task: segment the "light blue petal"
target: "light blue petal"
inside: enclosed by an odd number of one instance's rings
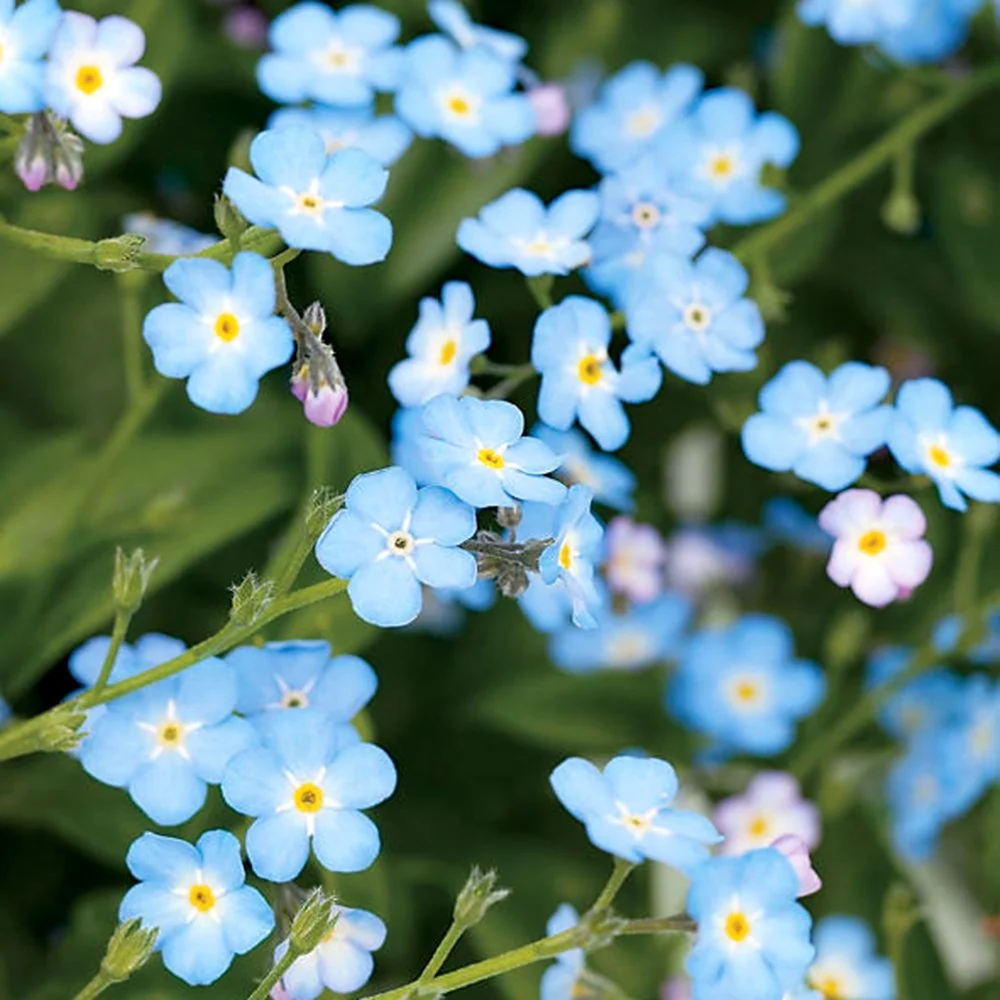
[[[229,762],[239,753],[253,746],[257,740],[256,731],[251,724],[244,719],[234,716],[221,723],[196,730],[186,737],[185,744],[190,754],[195,771],[204,780],[213,784],[220,783]]]
[[[672,332],[666,332],[656,338],[653,345],[664,366],[682,378],[695,384],[702,385],[708,384],[712,377],[712,370],[706,362],[694,337],[686,333],[676,334]]]
[[[489,105],[489,126],[493,133],[506,145],[519,145],[533,136],[537,132],[538,122],[536,112],[527,97],[517,92],[493,101]]]
[[[671,866],[686,874],[690,873],[710,856],[709,848],[704,844],[684,836],[658,834],[653,831],[645,834],[637,844],[637,849],[648,858]]]
[[[231,294],[232,280],[229,270],[219,261],[189,258],[183,258],[173,262],[164,273],[163,280],[168,289],[179,299],[193,308],[196,313],[203,315],[218,313],[221,303]]]
[[[281,981],[286,992],[297,1000],[316,1000],[323,992],[325,987],[320,974],[319,957],[318,949],[296,959]],[[282,942],[275,951],[274,961],[277,962],[287,951],[287,942]]]
[[[886,444],[890,426],[894,418],[893,408],[887,406],[880,406],[872,410],[859,414],[844,423],[840,429],[840,437],[845,447],[850,451],[859,455],[869,455]]]
[[[124,896],[119,907],[118,918],[123,921],[139,918],[145,928],[158,928],[158,942],[160,946],[168,936],[186,924],[191,908],[187,898],[175,892],[173,885],[143,882],[132,887]],[[156,836],[150,833],[145,836]]]
[[[289,323],[284,317],[273,316],[268,318],[255,320],[247,324],[241,334],[241,344],[243,349],[242,364],[250,378],[259,379],[272,370],[285,364],[291,359],[294,349],[294,341]]]
[[[268,317],[274,313],[276,306],[276,298],[273,269],[269,261],[258,254],[249,252],[241,252],[234,258],[231,277],[233,297],[251,317]]]
[[[800,138],[797,130],[785,117],[774,112],[762,113],[753,127],[749,142],[754,148],[761,162],[773,164],[780,168],[786,168],[795,160],[800,147]]]
[[[358,656],[344,655],[333,658],[310,693],[310,700],[325,711],[338,722],[348,722],[371,700],[378,686],[377,676],[369,664]]]
[[[226,943],[222,926],[204,914],[171,935],[164,943],[162,951],[164,966],[177,977],[192,986],[207,985],[213,983],[225,973],[231,964],[233,953]]]
[[[211,725],[225,720],[234,710],[237,693],[237,680],[232,668],[225,662],[215,657],[210,657],[182,673],[179,678],[175,698],[178,717],[185,722]]]
[[[759,413],[751,416],[744,425],[741,432],[741,440],[744,452],[751,462],[769,470],[779,472],[789,471],[802,454],[806,446],[804,433],[785,418],[773,416],[766,413]]]
[[[785,365],[762,389],[759,396],[759,402],[762,410],[769,414],[790,419],[812,415],[826,392],[826,380],[823,374],[816,366],[804,361],[794,361]]]
[[[436,588],[448,588],[467,589],[475,584],[478,572],[475,558],[471,553],[459,548],[446,547],[433,543],[416,547],[411,557],[415,567],[417,579],[428,586]]]
[[[595,846],[616,856],[637,863],[645,859],[638,846],[634,836],[624,826],[609,815],[587,815],[585,822],[587,836]]]
[[[143,326],[143,336],[153,353],[154,366],[161,375],[173,378],[186,378],[209,358],[214,337],[208,327],[201,323],[198,314],[187,306],[177,303],[168,303],[156,307],[147,314]]]
[[[258,390],[258,381],[246,370],[241,357],[234,353],[219,351],[195,369],[187,382],[187,394],[193,403],[211,413],[234,415],[245,411],[255,401]]]
[[[765,339],[765,327],[759,308],[753,300],[745,299],[734,304],[713,320],[710,333],[712,337],[723,341],[734,348],[751,349],[758,347]]]
[[[348,208],[362,208],[378,200],[384,194],[389,172],[369,154],[358,148],[348,148],[334,154],[330,159],[321,176],[320,190],[324,198],[337,202]]]
[[[417,502],[417,488],[411,476],[401,468],[391,467],[357,476],[351,483],[345,496],[345,505],[350,512],[367,522],[377,524],[389,532],[399,530]]]
[[[196,844],[202,859],[202,873],[224,891],[228,892],[243,885],[245,877],[239,840],[230,832],[225,830],[211,830],[201,835]]]
[[[536,501],[549,504],[559,504],[566,495],[567,490],[564,484],[558,481],[544,476],[527,474],[517,469],[508,468],[504,470],[502,481],[505,489],[510,495],[520,500],[529,501]]]
[[[333,575],[342,578],[350,578],[363,566],[373,561],[385,548],[386,540],[368,521],[349,510],[341,510],[333,518],[317,542],[315,552],[317,560],[323,568]]]
[[[815,445],[806,449],[793,465],[793,472],[804,480],[814,483],[832,492],[838,492],[855,482],[864,472],[866,465],[865,459],[851,454],[839,443],[832,441],[821,441]]]
[[[616,397],[606,393],[590,392],[580,399],[579,414],[580,424],[592,435],[599,446],[606,451],[615,451],[624,445],[628,439],[630,431],[630,424],[623,405]]]
[[[238,954],[246,954],[269,936],[275,925],[274,913],[261,893],[247,885],[227,894],[217,901],[217,911],[222,924],[224,938],[228,948]]]
[[[275,53],[268,53],[261,57],[256,68],[256,79],[261,91],[273,100],[280,102],[299,102],[307,99],[310,95],[311,87],[316,75],[314,66],[307,61]]]
[[[582,758],[569,758],[555,768],[550,777],[550,783],[558,799],[571,815],[584,822],[589,816],[608,814],[614,812],[614,797],[610,784],[593,764]]]
[[[92,723],[89,736],[80,746],[80,761],[85,771],[98,780],[113,787],[125,787],[139,767],[150,758],[153,748],[153,737],[138,726],[133,719],[115,713],[105,712],[96,722]]]
[[[887,436],[887,443],[895,459],[905,471],[912,473],[919,473],[924,472],[925,454],[918,444],[918,436],[910,419],[897,411],[892,414],[888,425]]]
[[[392,243],[392,225],[386,217],[371,209],[340,209],[327,211],[324,218],[328,228],[326,249],[342,262],[354,266],[362,266],[385,260]]]
[[[353,576],[348,586],[348,593],[356,614],[365,621],[380,627],[397,627],[408,624],[417,618],[422,605],[422,596],[420,586],[413,571],[402,558],[390,557],[378,562],[364,564]]]
[[[429,539],[446,546],[455,546],[469,539],[476,531],[476,520],[475,511],[449,491],[440,487],[425,487],[418,492],[409,529],[416,539]]]
[[[891,385],[891,377],[886,369],[855,362],[847,362],[836,369],[829,377],[826,396],[830,409],[835,412],[845,411],[851,413],[872,408],[883,400]]]
[[[357,3],[344,7],[339,13],[338,19],[340,31],[349,42],[357,44],[367,49],[380,49],[392,44],[400,33],[400,21],[396,16],[373,5],[361,3]]]
[[[612,759],[604,768],[604,778],[610,785],[614,799],[636,813],[645,813],[650,810],[667,806],[676,796],[679,786],[676,773],[671,765],[655,758],[643,758],[620,756]]]
[[[578,379],[561,371],[545,372],[541,380],[537,405],[539,418],[551,427],[561,430],[568,430],[572,425],[576,417],[578,403],[580,399],[580,383]]]
[[[499,198],[483,207],[479,214],[480,223],[490,231],[505,237],[533,236],[540,229],[546,227],[547,217],[545,206],[539,197],[533,193],[521,188],[516,188],[507,192]]]
[[[323,980],[327,988],[339,994],[351,993],[365,984],[371,976],[374,966],[374,961],[370,953],[348,941],[335,938],[319,949],[319,964],[322,971]]]
[[[813,937],[818,959],[830,954],[842,956],[855,962],[863,961],[875,953],[876,945],[874,934],[866,923],[859,918],[842,915],[834,915],[823,918],[816,924]]]
[[[513,247],[506,238],[501,238],[477,219],[462,219],[457,232],[456,241],[459,248],[489,266],[498,268],[513,267]]]
[[[385,751],[372,744],[360,743],[343,749],[328,765],[323,781],[324,792],[337,802],[339,808],[354,809],[366,809],[378,804],[391,796],[396,786],[396,769],[391,759]]]
[[[551,472],[559,467],[561,459],[546,443],[534,437],[528,436],[519,440],[504,452],[509,464],[524,472],[532,474],[539,474]]]
[[[194,878],[202,863],[201,856],[193,846],[182,840],[148,832],[143,834],[130,845],[125,859],[127,867],[136,879],[143,882],[152,882],[171,888]]]
[[[314,0],[308,0],[294,5],[277,16],[270,25],[268,36],[269,42],[274,49],[299,56],[324,46],[338,29],[337,15],[326,6]]]
[[[583,238],[594,226],[600,213],[600,197],[594,191],[572,190],[564,193],[554,200],[548,208],[545,226],[547,232],[556,237],[574,240]]]
[[[711,91],[703,97],[694,112],[706,134],[714,141],[723,141],[741,138],[748,131],[755,116],[755,111],[752,100],[742,91],[729,87]]]
[[[246,836],[246,849],[254,872],[261,878],[274,882],[289,882],[301,873],[308,858],[310,842],[305,823],[301,815],[293,810],[258,818],[250,827]]]
[[[621,372],[616,387],[616,394],[623,400],[630,403],[640,403],[652,400],[658,393],[662,384],[662,371],[656,358],[648,354],[647,350],[631,344],[622,355]]]
[[[254,171],[264,184],[275,187],[287,187],[297,194],[307,190],[313,181],[320,177],[327,163],[325,143],[317,131],[307,127],[288,127],[282,129],[265,131],[258,134],[251,144],[249,154]]]
[[[317,860],[330,871],[347,873],[363,871],[369,867],[378,856],[381,847],[378,830],[374,823],[361,813],[353,810],[331,810],[320,810],[316,817],[316,828],[313,845]]]
[[[43,65],[39,63],[14,62],[8,60],[7,65],[0,65],[0,111],[7,114],[21,114],[38,112],[44,109],[46,102]]]
[[[29,0],[18,5],[9,21],[6,17],[2,18],[8,26],[9,35],[16,40],[17,55],[22,59],[39,59],[45,56],[61,18],[62,12],[57,0]],[[123,18],[106,18],[102,23],[102,27],[112,20],[117,21],[126,20]]]
[[[955,449],[965,461],[973,465],[990,466],[1000,460],[1000,435],[980,411],[969,406],[960,406],[955,409],[947,425],[947,436]]]
[[[223,192],[252,224],[270,228],[278,226],[286,218],[289,201],[287,196],[268,186],[236,167],[230,167],[226,173],[223,185]]]
[[[197,774],[191,763],[185,760],[177,752],[166,752],[156,759],[142,764],[131,777],[128,787],[131,798],[155,823],[165,826],[176,825],[190,819],[204,804],[207,793],[207,785]]]
[[[695,275],[707,303],[716,309],[735,302],[744,295],[749,285],[749,275],[740,262],[728,251],[710,247],[701,254],[694,266]]]
[[[974,500],[991,503],[1000,503],[1000,474],[988,470],[968,468],[959,471],[955,478],[955,485]]]
[[[524,426],[524,417],[519,408],[511,403],[499,400],[485,401],[463,396],[459,401],[468,424],[473,434],[484,447],[495,448],[516,442],[523,434]]]
[[[906,382],[900,387],[896,400],[896,407],[919,430],[934,431],[943,430],[952,414],[953,403],[950,391],[939,380],[924,378]]]
[[[226,768],[221,784],[221,791],[226,802],[236,811],[254,817],[271,813],[288,800],[290,789],[280,758],[273,750],[261,748],[250,748],[235,756]]]
[[[68,660],[68,667],[71,674],[79,683],[87,687],[92,686],[98,679],[111,643],[110,636],[96,636],[87,640],[71,653]],[[136,672],[137,668],[132,648],[126,644],[122,644],[116,655],[110,678],[112,682],[122,679]]]

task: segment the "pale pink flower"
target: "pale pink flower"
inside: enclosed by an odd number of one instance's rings
[[[815,893],[822,888],[822,881],[812,865],[807,844],[800,838],[793,834],[785,834],[774,841],[770,846],[784,855],[791,865],[799,880],[799,889],[796,895],[800,897]]]
[[[908,495],[894,495],[883,501],[876,492],[852,488],[839,495],[820,512],[819,525],[836,539],[827,568],[828,575],[838,586],[851,588],[857,598],[870,606],[882,607],[904,596],[926,580],[933,562],[933,550],[923,538],[926,528],[926,520],[919,506]]]
[[[567,130],[572,114],[565,90],[561,85],[554,83],[542,83],[529,89],[526,95],[536,114],[538,134],[546,136],[560,135]]]
[[[605,534],[606,554],[605,577],[610,588],[637,603],[649,603],[662,592],[664,584],[663,577],[665,553],[664,542],[656,529],[648,525],[637,524],[628,517],[620,516],[611,521]]]
[[[771,846],[777,838],[790,834],[801,840],[808,849],[814,849],[820,841],[820,816],[817,806],[802,798],[799,784],[793,776],[784,772],[764,771],[754,777],[743,794],[727,798],[718,803],[713,814],[713,821],[725,838],[720,850],[721,854],[738,855],[754,849]]]

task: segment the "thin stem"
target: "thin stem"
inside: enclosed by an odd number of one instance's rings
[[[891,162],[900,150],[913,143],[979,94],[1000,84],[1000,63],[995,63],[976,72],[947,92],[933,98],[917,109],[860,154],[798,200],[787,214],[752,233],[734,246],[731,251],[744,262],[752,261],[805,225],[819,213],[862,184],[870,177]]]
[[[802,781],[811,776],[812,772],[830,758],[835,751],[874,719],[880,710],[893,695],[907,684],[924,674],[940,661],[941,655],[931,638],[916,651],[906,667],[887,682],[859,699],[853,706],[806,748],[790,768],[791,772]],[[959,645],[960,649],[978,635],[978,628],[990,610],[1000,603],[1000,590],[990,595],[966,617],[963,637]]]
[[[554,281],[553,274],[543,274],[538,276],[527,278],[526,283],[529,290],[540,310],[544,311],[552,307],[553,301],[551,292]]]
[[[281,958],[264,978],[246,1000],[267,1000],[272,990],[280,981],[285,973],[299,956],[298,952],[289,944],[289,948]]]
[[[122,346],[127,396],[130,406],[136,405],[142,394],[144,386],[141,333],[143,320],[142,305],[142,292],[146,277],[138,272],[118,275],[121,309]]]
[[[966,615],[974,605],[978,588],[982,557],[986,549],[986,542],[995,524],[996,510],[991,504],[975,504],[963,520],[963,539],[956,567],[954,585],[954,603],[956,613]]]
[[[106,687],[119,652],[126,636],[132,616],[132,611],[119,609],[115,615],[110,643],[98,677],[92,689],[95,694],[100,695]]]
[[[484,394],[484,399],[505,399],[522,384],[532,379],[538,374],[531,362],[513,367],[510,374],[504,379]]]
[[[73,1000],[92,1000],[107,990],[114,982],[105,974],[102,969],[74,996]]]
[[[675,915],[670,917],[635,919],[628,921],[624,929],[618,932],[621,936],[672,933],[682,932],[693,933],[697,930],[697,922],[692,918],[685,915]]]
[[[631,873],[637,866],[633,863],[616,857],[611,875],[598,897],[593,904],[590,910],[591,913],[596,913],[609,907]]]
[[[467,929],[467,924],[453,920],[451,924],[418,978],[416,982],[420,984],[424,984],[433,978],[439,971]]]

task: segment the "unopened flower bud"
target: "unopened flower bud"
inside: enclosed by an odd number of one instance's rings
[[[55,182],[68,190],[75,190],[83,176],[83,144],[79,137],[69,129],[65,122],[50,112],[44,111],[31,115],[14,157],[15,170],[28,190],[36,191],[47,184]]]
[[[72,191],[76,189],[83,178],[84,173],[83,158],[83,142],[73,133],[67,132],[62,135],[62,142],[53,149],[53,171],[55,183],[66,190]]]
[[[158,563],[157,558],[147,560],[143,549],[137,549],[128,555],[119,546],[116,550],[112,587],[115,604],[120,610],[131,613],[138,609],[147,590],[150,578]]]
[[[213,208],[213,213],[216,226],[219,232],[230,241],[237,242],[248,227],[249,223],[239,210],[235,206],[226,195],[220,194],[215,197]]]
[[[791,865],[798,878],[799,884],[797,895],[800,897],[812,894],[822,888],[822,881],[812,865],[807,844],[799,837],[793,834],[785,834],[775,840],[770,846],[784,855]]]
[[[291,947],[299,954],[307,954],[315,949],[333,928],[339,915],[333,897],[326,894],[320,889],[315,889],[305,900],[293,919],[290,934]]]
[[[318,337],[306,347],[307,360],[302,361],[295,370],[290,388],[292,393],[302,402],[306,418],[312,423],[321,427],[331,427],[340,421],[347,409],[349,396],[346,384],[332,351],[328,346],[320,342]],[[314,317],[320,324],[326,324],[320,309],[320,317]],[[308,317],[312,307],[305,312]]]
[[[109,941],[101,967],[107,978],[114,982],[121,982],[126,980],[146,963],[154,948],[158,932],[156,928],[143,929],[140,918],[135,918],[117,926]]]
[[[313,492],[306,515],[306,524],[307,530],[310,535],[318,536],[344,504],[345,497],[330,487],[320,487]]]
[[[274,599],[275,583],[270,580],[261,580],[254,571],[249,571],[240,583],[232,587],[231,620],[238,625],[249,626],[257,622]]]
[[[503,888],[495,888],[498,876],[496,871],[491,870],[484,873],[476,866],[472,870],[464,886],[458,894],[454,908],[454,921],[465,927],[470,927],[480,922],[491,907],[504,899],[510,894],[510,890]]]
[[[341,384],[336,386],[322,385],[318,393],[309,393],[304,401],[304,414],[309,421],[318,427],[331,427],[338,423],[346,411],[348,404],[348,393],[345,385]]]
[[[322,305],[319,301],[313,301],[304,311],[302,317],[303,321],[310,331],[317,339],[321,339],[326,330],[327,323],[325,311]]]
[[[497,522],[503,529],[514,532],[521,522],[522,518],[522,508],[518,505],[510,507],[502,507],[498,508],[496,514]]]
[[[543,83],[528,90],[527,97],[536,114],[538,135],[546,136],[559,135],[566,131],[572,115],[565,89],[557,83]]]

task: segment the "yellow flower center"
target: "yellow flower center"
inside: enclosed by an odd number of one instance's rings
[[[870,556],[875,556],[879,554],[886,548],[887,540],[884,532],[877,530],[870,530],[861,537],[858,543],[858,548],[864,553]]]
[[[561,567],[568,572],[571,568],[573,563],[573,551],[570,544],[567,542],[561,546],[558,560]]]
[[[447,108],[450,113],[457,117],[464,118],[470,116],[473,110],[471,102],[466,98],[460,95],[453,95],[447,101]]]
[[[755,683],[748,681],[740,681],[735,685],[734,692],[738,701],[745,703],[751,703],[756,701],[759,697],[759,689]]]
[[[103,77],[99,68],[91,65],[79,67],[76,77],[76,86],[82,92],[88,95],[92,95],[104,85]]]
[[[483,448],[478,451],[477,457],[480,463],[487,467],[496,470],[504,469],[505,463],[502,455],[490,448]]]
[[[164,747],[174,748],[182,742],[183,738],[183,727],[178,722],[170,721],[163,724],[160,728],[158,734],[159,741]]]
[[[189,893],[189,901],[192,906],[203,913],[212,910],[216,902],[214,894],[212,890],[208,885],[198,884],[191,887]]]
[[[299,785],[294,794],[294,803],[297,810],[306,813],[317,813],[322,807],[324,798],[322,789],[310,782]]]
[[[728,180],[732,175],[734,171],[734,165],[733,158],[728,154],[721,154],[712,158],[709,167],[709,171],[713,178],[720,180]]]
[[[319,196],[312,193],[305,193],[297,196],[296,201],[296,207],[299,212],[312,215],[321,215],[325,207],[325,201]]]
[[[439,362],[442,366],[446,366],[452,363],[456,357],[458,348],[455,340],[450,338],[444,344],[441,349]]]
[[[840,981],[831,975],[822,980],[817,981],[812,984],[827,1000],[843,1000],[843,995]]]
[[[222,313],[217,317],[214,328],[215,335],[221,340],[225,342],[230,342],[234,340],[239,336],[240,330],[240,324],[236,316],[231,313]]]
[[[766,819],[762,817],[755,817],[749,825],[749,832],[752,837],[757,838],[763,837],[767,832],[769,825]]]
[[[749,935],[751,930],[749,921],[742,912],[729,913],[724,928],[726,936],[735,942],[743,942]]]
[[[929,449],[929,458],[933,464],[941,468],[947,468],[952,464],[952,460],[948,451],[939,446],[935,445]]]
[[[587,385],[595,385],[602,379],[601,361],[595,354],[588,354],[579,362],[578,369],[578,375],[580,380]]]
[[[354,60],[351,54],[344,50],[340,49],[332,49],[327,55],[327,64],[331,69],[341,71],[349,68],[353,68]]]

